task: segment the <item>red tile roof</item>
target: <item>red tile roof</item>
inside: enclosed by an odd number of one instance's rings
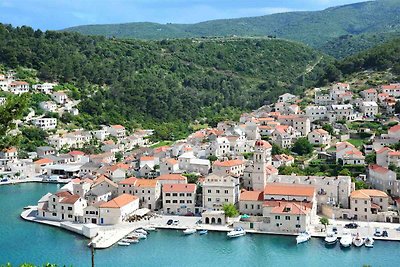
[[[138,179],[135,177],[131,177],[126,179],[125,179],[119,182],[119,184],[124,185],[135,185],[135,184]]]
[[[138,200],[138,197],[128,194],[123,194],[107,202],[100,205],[100,208],[120,208],[136,200]]]
[[[235,160],[219,161],[215,161],[214,164],[215,166],[224,167],[231,167],[241,165],[245,163],[245,161],[237,159]]]
[[[269,183],[265,186],[264,193],[266,195],[273,195],[294,196],[304,196],[311,197],[313,196],[315,191],[315,187],[314,186],[306,185],[295,184],[273,183]]]
[[[242,191],[240,195],[240,201],[263,201],[264,197],[263,191]]]
[[[81,156],[85,155],[85,153],[81,151],[75,150],[74,151],[70,151],[68,154],[72,156]]]
[[[385,198],[389,196],[384,192],[379,190],[371,189],[362,189],[360,190],[356,190],[352,192],[351,193],[350,197],[353,198],[361,198],[368,199],[372,197],[383,197]]]
[[[69,204],[73,204],[80,199],[80,196],[78,195],[72,195],[67,197],[66,197],[61,200],[60,203]]]
[[[375,172],[382,173],[380,174],[385,174],[390,171],[389,170],[389,169],[386,168],[378,165],[376,164],[373,164],[369,165],[369,170],[371,170]]]
[[[188,179],[184,176],[180,174],[163,174],[165,175],[161,175],[154,180],[186,180]]]
[[[258,140],[255,142],[255,146],[259,147],[268,148],[272,148],[272,145],[268,142],[264,140]]]
[[[163,192],[183,192],[192,193],[196,191],[196,184],[164,184],[162,188]]]
[[[40,165],[45,164],[49,164],[53,162],[51,159],[45,158],[44,158],[34,161],[34,164]]]

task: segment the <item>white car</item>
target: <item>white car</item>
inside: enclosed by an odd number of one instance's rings
[[[173,225],[178,225],[179,224],[179,220],[173,220],[172,226]]]

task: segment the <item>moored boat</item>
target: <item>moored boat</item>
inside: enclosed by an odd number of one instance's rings
[[[129,246],[130,244],[131,243],[120,241],[118,243],[119,246]]]
[[[353,239],[353,242],[354,246],[359,247],[361,247],[364,243],[364,241],[359,235],[358,233]]]
[[[184,235],[190,235],[195,233],[196,231],[196,229],[192,228],[188,228],[183,231]]]
[[[156,231],[157,229],[156,228],[151,226],[146,226],[148,227],[143,227],[144,230],[148,232],[151,231]]]
[[[227,237],[232,238],[234,238],[242,236],[246,234],[245,230],[241,227],[239,227],[227,233]]]
[[[140,229],[137,229],[133,232],[139,233],[145,235],[149,234],[148,233],[146,230],[142,229],[138,228]]]
[[[348,232],[344,232],[340,240],[340,245],[345,248],[347,248],[351,246],[353,239],[352,241],[352,237],[350,233]]]
[[[141,233],[139,233],[133,232],[135,233],[130,233],[132,234],[128,235],[128,238],[133,238],[144,239],[148,238],[146,237],[148,236]]]
[[[374,239],[371,237],[366,237],[364,241],[364,243],[365,247],[372,248],[373,248],[374,244]]]
[[[303,243],[309,241],[311,239],[311,235],[307,232],[303,232],[299,234],[296,238],[297,245],[298,244]]]
[[[326,245],[332,245],[336,244],[338,239],[337,235],[333,232],[327,232],[326,236],[324,240]]]
[[[204,235],[208,233],[208,230],[206,229],[202,230],[199,230],[198,233],[200,235]]]
[[[121,240],[122,242],[131,243],[139,243],[139,240],[137,239],[132,239],[126,238]]]

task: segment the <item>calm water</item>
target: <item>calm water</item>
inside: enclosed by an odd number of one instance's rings
[[[138,244],[127,247],[120,247],[116,246],[109,249],[95,251],[96,266],[242,266],[304,266],[361,266],[366,263],[375,266],[400,266],[400,243],[376,241],[374,249],[358,248],[353,248],[346,250],[339,249],[339,245],[330,249],[326,248],[321,239],[313,239],[308,243],[297,246],[293,237],[285,237],[258,235],[250,235],[229,241],[223,233],[210,233],[204,236],[182,236],[181,232],[176,231],[162,230],[151,234],[147,240],[142,241]],[[79,236],[63,230],[47,226],[23,221],[18,217],[23,207],[35,203],[45,192],[53,192],[57,189],[57,185],[51,184],[24,184],[12,186],[0,186],[0,265],[9,262],[15,265],[25,262],[40,264],[48,262],[71,266],[90,266],[90,252],[87,246],[87,240]]]

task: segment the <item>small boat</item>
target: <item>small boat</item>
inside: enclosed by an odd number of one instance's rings
[[[131,243],[120,241],[118,243],[119,246],[129,246],[130,244]]]
[[[374,244],[374,239],[371,237],[366,237],[364,241],[364,243],[365,247],[369,248],[373,248]]]
[[[132,239],[126,238],[121,240],[122,242],[131,243],[139,243],[139,240],[137,239]]]
[[[150,231],[154,231],[158,230],[154,227],[149,226],[147,227],[143,227],[144,230],[148,232]]]
[[[245,230],[241,227],[239,227],[227,233],[227,237],[232,238],[234,238],[242,236],[246,234]]]
[[[309,241],[311,239],[311,235],[307,232],[303,232],[299,234],[296,238],[297,245],[298,244],[303,243]]]
[[[359,247],[360,247],[364,244],[364,240],[358,235],[360,234],[357,234],[356,237],[353,238],[353,242],[354,246]]]
[[[326,245],[331,245],[336,244],[338,239],[337,235],[333,232],[327,232],[326,236],[324,240]]]
[[[147,237],[148,236],[141,233],[133,233],[129,235],[128,238],[133,238],[142,239],[146,239]]]
[[[208,233],[208,230],[206,229],[202,230],[199,230],[198,233],[200,235],[204,235]]]
[[[350,233],[348,232],[344,232],[340,240],[340,245],[345,248],[350,247],[352,243],[352,237]]]
[[[146,235],[149,233],[143,229],[137,229],[133,232],[144,234],[142,235]]]
[[[192,228],[188,228],[183,231],[184,235],[190,235],[196,233],[196,229]]]

